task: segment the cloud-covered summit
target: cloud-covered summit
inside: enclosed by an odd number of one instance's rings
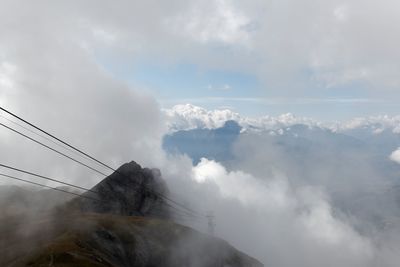
[[[222,109],[208,110],[204,108],[190,104],[176,105],[169,109],[163,109],[163,111],[169,131],[174,131],[196,129],[215,129],[223,126],[226,121],[233,120],[237,122],[244,130],[255,131],[271,131],[284,130],[289,127],[294,125],[301,124],[310,127],[317,127],[329,130],[335,132],[352,132],[361,130],[372,135],[378,135],[386,131],[396,134],[400,134],[400,116],[393,116],[383,115],[379,116],[359,117],[341,122],[320,121],[310,118],[296,116],[292,113],[288,113],[277,116],[271,116],[267,115],[259,117],[252,117],[244,116],[230,109]]]
[[[240,126],[245,130],[256,130],[260,131],[267,130],[273,130],[297,124],[304,124],[310,126],[318,126],[320,123],[309,118],[297,117],[290,113],[283,114],[277,117],[269,116],[265,116],[257,118],[253,118],[240,115],[240,114],[229,109],[221,109],[209,110],[190,104],[184,104],[180,105],[176,105],[169,109],[163,109],[165,115],[167,124],[170,131],[186,130],[200,128],[215,129],[223,126],[226,121],[233,120],[239,123]]]
[[[379,134],[386,130],[388,130],[396,134],[400,134],[400,115],[394,116],[383,115],[379,116],[359,117],[342,123],[338,123],[331,127],[337,131],[347,131],[357,129],[367,129],[371,130],[373,134]]]

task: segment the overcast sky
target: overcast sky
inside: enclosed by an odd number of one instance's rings
[[[246,114],[275,114],[287,112],[326,119],[342,119],[356,116],[397,113],[397,105],[399,98],[399,59],[398,48],[400,44],[399,2],[391,0],[378,1],[362,0],[343,1],[333,0],[323,1],[295,0],[245,1],[216,0],[210,1],[176,1],[167,8],[159,4],[133,5],[122,16],[118,16],[112,24],[99,21],[93,35],[106,46],[94,53],[101,65],[121,79],[145,88],[154,93],[163,106],[189,102],[210,108],[229,107]],[[137,55],[123,62],[109,54],[111,50]],[[105,17],[116,15],[106,12]],[[140,18],[142,13],[147,14],[146,18]]]
[[[68,49],[72,54],[87,57],[107,74],[126,85],[154,95],[162,106],[169,107],[175,104],[192,103],[208,108],[229,107],[245,115],[266,114],[274,115],[288,112],[320,119],[345,119],[356,116],[383,114],[397,114],[397,104],[400,99],[399,87],[400,37],[400,2],[393,0],[374,1],[370,0],[328,0],[324,1],[298,0],[241,1],[225,0],[119,1],[118,3],[102,1],[39,1],[31,2],[2,0],[0,24],[0,83],[2,92],[10,83],[12,74],[18,71],[18,63],[15,57],[42,60],[54,59],[54,69],[62,67],[62,62],[46,55]],[[34,85],[24,84],[26,90]],[[20,69],[19,75],[28,75]]]

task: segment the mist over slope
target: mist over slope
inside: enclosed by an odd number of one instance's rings
[[[161,177],[159,170],[143,168],[135,162],[125,164],[94,187],[79,197],[67,198],[57,195],[51,195],[54,191],[46,190],[36,192],[26,188],[15,187],[13,191],[1,195],[0,210],[3,215],[0,221],[0,265],[13,267],[22,266],[72,266],[115,267],[140,266],[146,267],[159,266],[213,266],[258,267],[263,266],[260,262],[234,248],[225,241],[178,224],[173,221],[178,209],[160,197],[168,195],[166,186]],[[32,197],[32,202],[16,210],[14,205],[20,205],[24,197]],[[10,214],[5,211],[14,207],[14,213]],[[45,201],[52,203],[46,206],[40,203]],[[6,192],[7,188],[0,187],[1,192]]]
[[[300,266],[335,266],[339,261],[341,266],[395,266],[399,259],[393,254],[400,249],[398,235],[400,227],[400,165],[394,160],[396,154],[391,155],[400,145],[400,139],[396,129],[395,119],[388,123],[389,117],[382,117],[381,121],[375,118],[373,123],[366,120],[350,127],[343,124],[339,127],[325,126],[321,123],[278,122],[261,127],[256,125],[246,124],[240,119],[228,123],[243,127],[232,140],[225,123],[216,124],[199,123],[197,128],[170,132],[164,139],[164,149],[173,154],[185,154],[194,161],[194,178],[199,184],[208,185],[214,184],[223,196],[240,202],[247,210],[237,212],[255,218],[261,224],[255,229],[266,234],[254,238],[264,247],[264,263],[272,259],[277,266],[290,266],[296,262],[301,262]],[[298,250],[298,245],[303,243],[302,256],[292,252],[287,260],[271,255],[271,251],[276,251],[277,247]],[[223,140],[225,133],[227,142],[219,142],[212,138],[203,137],[217,135]],[[315,255],[329,252],[328,262]],[[275,236],[274,231],[285,232],[283,240]],[[332,260],[333,255],[341,252],[342,259]],[[189,117],[188,123],[180,123],[184,128],[194,120]],[[213,112],[206,112],[212,122]],[[309,255],[313,260],[304,260],[305,255]],[[349,250],[344,252],[345,246],[349,246]],[[298,235],[298,231],[303,232],[304,236]],[[223,156],[220,151],[227,152]]]

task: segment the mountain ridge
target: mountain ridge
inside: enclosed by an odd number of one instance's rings
[[[158,266],[171,267],[175,266],[204,267],[220,266],[241,267],[258,267],[263,266],[260,262],[236,249],[223,240],[204,234],[185,226],[175,223],[166,211],[159,213],[165,207],[156,194],[148,191],[148,187],[167,194],[167,188],[161,179],[161,173],[156,169],[147,169],[132,161],[123,165],[115,172],[103,180],[84,195],[92,198],[75,198],[65,203],[40,214],[35,213],[29,215],[24,213],[0,219],[0,228],[7,234],[0,235],[0,266],[12,267],[35,266],[48,266],[117,267],[154,267]],[[157,207],[157,213],[149,212]]]

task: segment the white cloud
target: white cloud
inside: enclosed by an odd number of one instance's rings
[[[381,116],[359,117],[341,123],[337,123],[331,126],[332,129],[336,131],[347,131],[357,129],[369,129],[375,134],[380,134],[385,130],[389,130],[396,134],[400,132],[399,130],[400,122],[400,115],[394,116],[383,115]]]
[[[212,90],[227,91],[231,90],[232,88],[229,84],[225,84],[221,86],[217,86],[209,85],[208,84],[207,89]]]
[[[318,127],[323,128],[337,132],[346,132],[357,129],[362,129],[373,134],[378,135],[382,133],[386,130],[390,131],[395,134],[400,133],[400,115],[394,116],[383,115],[381,116],[359,117],[351,119],[347,121],[339,122],[320,121],[305,117],[299,117],[290,113],[282,114],[278,116],[271,116],[267,115],[258,117],[245,117],[229,108],[212,110],[208,110],[200,107],[189,104],[184,105],[176,105],[169,109],[163,110],[169,130],[170,131],[185,130],[197,128],[205,128],[212,129],[220,127],[228,120],[233,120],[239,123],[245,130],[256,131],[275,130],[283,133],[283,129],[298,124],[302,124],[311,127]],[[337,100],[341,102],[346,100]]]
[[[63,32],[65,36],[57,35],[60,43],[77,42],[85,44],[98,52],[130,58],[150,56],[161,61],[186,62],[214,68],[241,71],[257,76],[260,80],[268,82],[268,90],[278,93],[283,89],[303,93],[316,84],[326,86],[334,86],[340,84],[350,84],[355,81],[366,83],[369,88],[374,88],[379,92],[385,89],[396,89],[400,81],[397,74],[399,58],[397,51],[400,43],[400,37],[398,29],[399,19],[396,11],[399,6],[398,1],[391,0],[375,1],[356,0],[348,1],[331,0],[320,2],[304,0],[273,1],[195,0],[187,1],[173,0],[167,3],[151,0],[144,2],[134,1],[115,4],[91,1],[83,3],[62,1],[57,5],[46,1],[21,7],[19,2],[4,1],[0,16],[3,25],[9,25],[2,28],[2,42],[0,55],[8,54],[16,50],[7,48],[10,42],[29,43],[35,32],[42,36],[43,47],[46,43],[48,34]],[[315,78],[310,81],[310,77],[304,77],[306,71]],[[107,51],[102,50],[104,45],[109,46]]]
[[[186,62],[216,69],[243,71],[268,83],[268,90],[277,94],[286,89],[295,93],[290,95],[306,95],[308,89],[317,86],[334,86],[340,84],[350,84],[355,81],[365,83],[367,87],[376,89],[378,95],[384,89],[396,89],[400,81],[397,74],[399,58],[397,51],[400,43],[400,36],[398,32],[399,19],[396,11],[400,4],[393,0],[375,1],[369,0],[365,1],[357,0],[348,1],[328,0],[323,3],[305,0],[272,1],[198,0],[185,1],[173,0],[168,3],[151,0],[144,2],[126,2],[115,5],[91,1],[83,3],[62,1],[57,5],[46,1],[21,7],[19,2],[4,1],[4,7],[0,12],[2,24],[10,26],[1,29],[2,33],[1,58],[18,49],[8,45],[12,42],[21,43],[29,43],[36,33],[41,36],[43,48],[47,43],[49,34],[64,32],[63,36],[57,33],[57,41],[61,44],[71,42],[83,43],[93,51],[135,60],[136,56],[156,58],[160,61]],[[307,72],[313,77],[305,77]]]
[[[13,86],[12,76],[15,72],[17,67],[7,62],[2,62],[0,66],[0,86],[9,88]]]
[[[231,172],[227,172],[225,168],[220,164],[214,161],[203,158],[199,164],[193,169],[193,179],[200,183],[204,183],[208,182],[215,183],[220,191],[222,197],[237,199],[245,205],[256,205],[260,207],[267,207],[271,206],[277,208],[291,206],[290,199],[286,196],[289,195],[289,190],[287,182],[285,179],[276,179],[267,183],[260,179],[256,179],[250,175],[241,171]]]
[[[228,120],[232,120],[236,121],[245,129],[259,130],[276,129],[297,124],[303,124],[308,125],[311,127],[320,125],[318,122],[308,118],[298,117],[290,113],[283,114],[276,117],[266,116],[255,118],[241,116],[240,114],[228,109],[218,109],[210,111],[200,107],[189,104],[183,105],[176,105],[170,109],[164,109],[167,124],[170,131],[185,130],[197,128],[207,128],[211,129],[221,127]]]
[[[234,244],[247,244],[242,248],[246,251],[252,251],[253,255],[260,259],[266,264],[270,264],[274,266],[293,266],[294,262],[298,266],[372,266],[374,255],[374,246],[369,240],[358,233],[348,224],[335,216],[330,204],[324,193],[318,187],[293,187],[281,173],[267,177],[256,177],[242,171],[229,171],[219,163],[211,160],[202,159],[200,163],[192,168],[191,175],[195,186],[202,191],[192,194],[192,199],[201,198],[196,202],[199,207],[213,210],[217,220],[217,234]],[[286,256],[281,256],[284,250]],[[244,225],[252,225],[245,228]]]
[[[338,21],[342,22],[346,21],[349,15],[349,9],[347,5],[341,5],[337,7],[336,7],[333,12],[334,15]]]
[[[399,2],[392,0],[385,0],[380,2],[355,0],[345,2],[336,0],[318,2],[305,0],[273,1],[222,1],[192,1],[170,18],[176,35],[202,44],[201,47],[192,47],[201,58],[191,57],[198,62],[228,69],[244,70],[257,76],[268,84],[268,90],[278,93],[282,90],[297,91],[299,96],[308,92],[308,87],[333,87],[345,84],[350,85],[354,82],[364,82],[369,89],[375,89],[378,96],[382,90],[395,92],[400,81],[397,72],[399,59],[397,49],[400,43],[400,37],[398,29],[399,21],[396,11],[399,7]],[[215,41],[228,45],[229,49],[222,51],[214,46]],[[312,77],[305,77],[304,70],[310,72]],[[244,45],[247,49],[241,49]]]
[[[93,9],[86,10],[84,6],[76,6],[67,2],[60,2],[54,6],[52,2],[30,3],[23,3],[12,1],[4,1],[0,10],[0,36],[0,105],[53,133],[115,167],[133,159],[148,165],[155,161],[160,149],[161,137],[164,131],[158,104],[155,99],[135,88],[131,88],[108,73],[98,63],[93,51],[101,47],[104,42],[112,42],[113,34],[101,23],[88,23],[104,6]],[[2,128],[1,150],[8,152],[0,154],[0,161],[21,168],[85,185],[94,184],[102,178],[80,166],[54,154]],[[87,27],[88,24],[97,24],[96,27]],[[1,122],[9,124],[5,119],[0,118]]]
[[[244,14],[235,8],[231,0],[218,0],[214,1],[202,1],[196,2],[185,12],[179,16],[168,19],[166,23],[167,27],[172,29],[173,34],[183,34],[196,41],[203,43],[208,43],[219,42],[230,45],[236,45],[241,44],[246,45],[249,40],[249,34],[245,27],[251,22]]]
[[[231,86],[227,84],[226,84],[220,89],[223,90],[231,90]]]
[[[173,131],[178,130],[184,130],[198,128],[217,128],[223,126],[227,120],[239,120],[240,117],[239,114],[227,109],[222,110],[208,111],[203,108],[189,104],[183,105],[177,105],[170,109],[165,109],[164,111],[169,129]]]
[[[395,162],[400,164],[400,148],[396,149],[398,150],[393,151],[389,157],[390,159],[391,160]]]

